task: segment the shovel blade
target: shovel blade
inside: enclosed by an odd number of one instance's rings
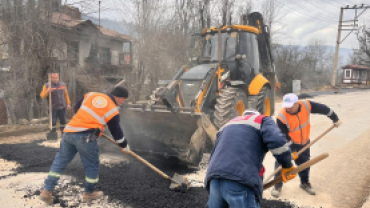
[[[176,173],[175,173],[173,177],[171,178],[175,181],[179,183],[176,183],[172,181],[170,186],[170,190],[171,189],[175,190],[180,188],[183,189],[187,189],[182,191],[184,191],[188,190],[190,187],[190,183],[187,178]],[[182,187],[184,185],[187,187]]]

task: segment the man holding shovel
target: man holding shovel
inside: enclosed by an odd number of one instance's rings
[[[209,208],[259,208],[263,193],[262,181],[264,170],[262,163],[267,152],[270,150],[275,158],[279,161],[283,168],[281,172],[282,180],[285,182],[294,178],[297,174],[285,176],[286,174],[294,169],[291,160],[291,153],[288,144],[271,117],[262,116],[255,110],[251,109],[245,111],[242,116],[236,117],[220,128],[210,159],[205,180],[205,186],[209,192],[209,199],[207,204]]]
[[[287,140],[292,142],[291,146],[290,146],[296,165],[300,165],[310,160],[310,148],[308,148],[299,155],[299,157],[295,154],[310,143],[310,114],[314,113],[328,116],[333,122],[335,127],[339,127],[342,122],[338,118],[334,111],[325,105],[311,101],[305,100],[298,100],[298,96],[292,93],[284,95],[282,108],[277,117],[277,124],[283,134],[285,134]],[[299,175],[301,182],[300,187],[308,193],[312,195],[316,194],[309,181],[309,175],[310,167],[299,173]],[[275,197],[279,197],[282,189],[283,184],[281,183],[275,185],[270,194]],[[275,170],[280,166],[278,162],[275,163]],[[280,176],[278,172],[275,177],[275,178]]]
[[[48,133],[48,137],[53,139],[57,139],[56,132],[56,123],[58,118],[59,118],[60,124],[60,129],[62,133],[67,120],[66,111],[67,109],[71,109],[71,102],[68,93],[67,87],[65,83],[59,80],[59,74],[57,73],[51,73],[51,81],[43,86],[42,93],[41,91],[40,96],[43,100],[49,97],[49,93],[51,95],[49,99],[51,99],[51,112],[52,128],[50,132]]]
[[[117,106],[124,104],[129,92],[124,87],[115,87],[111,93],[101,93],[91,92],[85,95],[74,107],[75,115],[65,128],[61,142],[59,151],[56,156],[45,183],[44,189],[40,195],[40,199],[49,205],[53,203],[52,193],[61,175],[70,161],[73,159],[78,151],[84,167],[86,179],[85,192],[83,195],[83,201],[102,198],[104,192],[98,191],[94,191],[99,179],[99,148],[97,138],[101,135],[106,125],[108,126],[110,131],[116,142],[125,151],[130,151],[129,147],[121,129],[119,111]]]

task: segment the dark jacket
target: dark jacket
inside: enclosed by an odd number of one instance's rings
[[[235,181],[248,186],[253,189],[258,199],[262,200],[263,184],[263,178],[260,174],[263,167],[262,163],[267,152],[270,150],[283,168],[289,168],[292,166],[290,149],[285,139],[271,117],[257,116],[243,116],[235,118],[225,125],[218,133],[214,148],[212,150],[205,180],[205,186],[209,191],[209,183],[212,178],[226,179]]]

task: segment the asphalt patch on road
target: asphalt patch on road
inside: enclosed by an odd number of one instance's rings
[[[99,183],[97,189],[103,191],[105,195],[109,196],[109,200],[105,203],[111,203],[123,205],[125,207],[142,208],[149,207],[156,208],[205,207],[208,199],[208,193],[203,187],[191,187],[186,193],[176,192],[170,189],[170,181],[163,178],[143,164],[134,160],[129,163],[120,163],[110,167],[103,165],[100,166],[100,174]],[[21,165],[16,171],[19,173],[40,172],[48,172],[51,166],[58,149],[37,145],[45,140],[40,140],[29,143],[13,144],[4,144],[0,145],[0,157],[7,160],[16,162]],[[77,186],[81,189],[75,189],[67,192],[76,195],[80,195],[83,191],[84,178],[85,178],[83,166],[79,159],[75,158],[68,166],[63,174],[75,177],[77,181],[71,181],[66,184],[58,184],[62,187],[58,189],[53,194],[58,197],[56,203],[63,207],[75,207],[79,202],[69,205],[65,200],[58,200],[63,194],[64,186]],[[171,177],[176,172],[180,174],[188,173],[194,170],[168,163],[161,163],[157,161],[153,163]],[[266,208],[288,208],[294,206],[287,202],[276,200],[263,200],[261,207]],[[31,197],[40,194],[40,190],[34,190],[26,196]]]

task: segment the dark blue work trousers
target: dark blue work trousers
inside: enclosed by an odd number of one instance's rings
[[[310,160],[310,147],[300,154],[297,160],[295,160],[295,164],[298,166]],[[299,176],[302,184],[304,183],[308,183],[309,181],[309,176],[310,168],[308,168],[298,173]],[[292,143],[290,146],[291,152],[297,152],[301,150],[305,145],[303,145]],[[275,165],[275,169],[277,169],[280,165],[276,160]],[[275,176],[275,178],[279,177],[281,173],[279,171]],[[283,184],[284,183],[280,183],[276,185],[278,186],[282,186]],[[307,145],[311,142],[309,140],[306,145]]]
[[[99,166],[100,162],[99,157],[99,148],[97,140],[89,141],[88,138],[89,133],[85,132],[78,132],[74,133],[63,133],[63,137],[60,143],[60,148],[55,158],[47,178],[45,181],[45,185],[44,188],[49,191],[53,191],[60,177],[67,166],[78,152],[85,171],[85,181],[86,179],[85,188],[85,193],[92,193],[94,190],[99,180]]]
[[[63,131],[67,121],[66,110],[66,108],[62,108],[64,109],[60,109],[52,110],[52,130],[50,131],[54,132],[56,131],[56,127],[57,119],[59,118],[60,125],[60,129],[62,133]]]

